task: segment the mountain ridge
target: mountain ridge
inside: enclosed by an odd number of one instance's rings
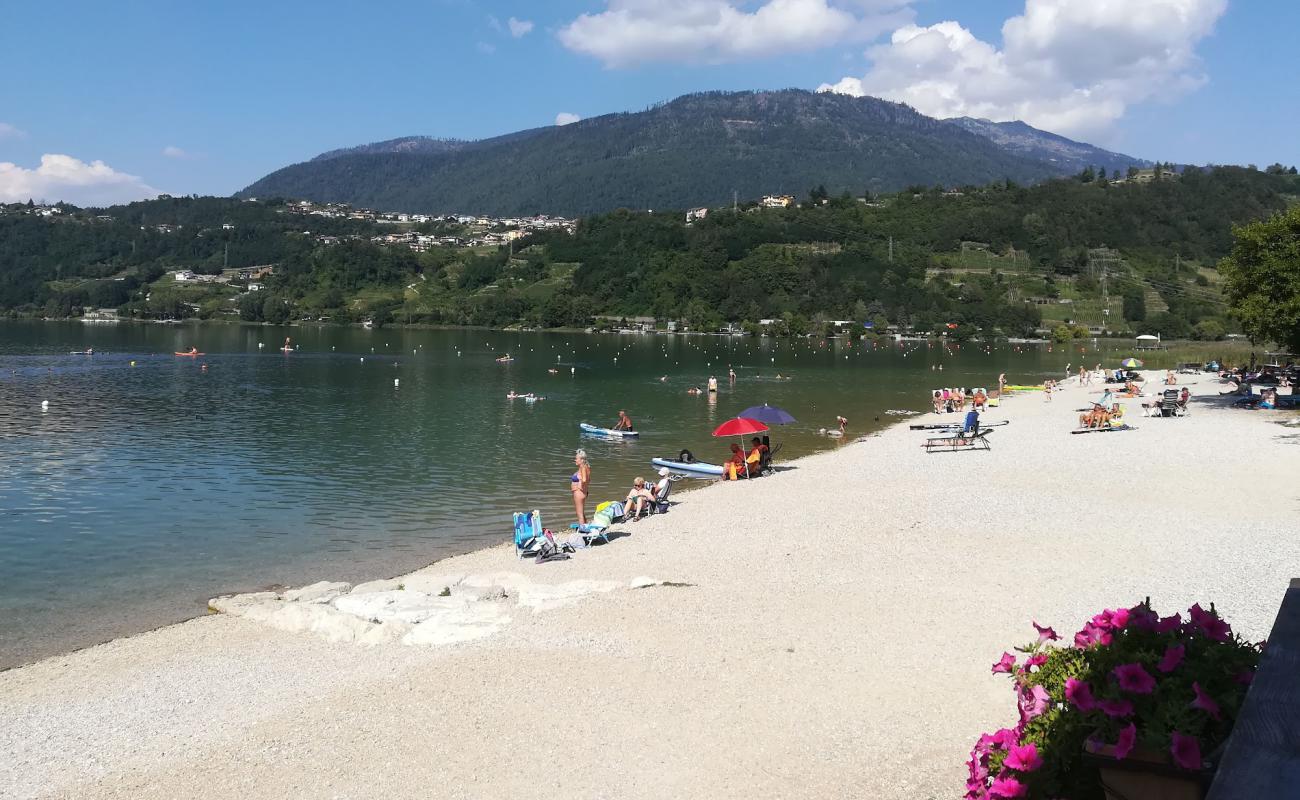
[[[1034,155],[1091,147],[1043,132],[1033,149],[1022,130],[1018,152],[996,143],[990,134],[1016,138],[1001,128],[973,132],[962,124],[930,118],[901,103],[789,89],[776,91],[709,92],[686,95],[637,112],[614,112],[569,125],[529,129],[475,141],[406,137],[332,151],[273,172],[235,195],[241,197],[288,197],[413,212],[442,213],[467,210],[498,214],[548,213],[578,215],[619,208],[675,208],[731,202],[733,192],[747,198],[773,193],[799,195],[820,184],[834,194],[895,191],[912,185],[970,185],[1002,180],[1034,182],[1078,170],[1063,160],[1051,161]]]

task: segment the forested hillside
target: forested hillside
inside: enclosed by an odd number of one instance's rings
[[[795,208],[719,207],[688,225],[681,211],[649,213],[623,210],[582,219],[573,235],[560,230],[527,234],[505,247],[434,247],[423,253],[391,241],[395,226],[365,221],[300,216],[283,204],[208,198],[167,199],[96,211],[69,208],[44,218],[25,206],[0,206],[0,302],[12,312],[56,316],[80,313],[82,306],[116,306],[129,316],[230,316],[252,321],[306,319],[440,324],[586,326],[599,316],[652,316],[702,329],[775,320],[768,329],[795,333],[824,330],[829,319],[921,330],[953,329],[958,337],[981,331],[1020,335],[1040,328],[1157,331],[1167,336],[1217,338],[1234,327],[1224,305],[1214,265],[1232,249],[1232,224],[1261,219],[1285,208],[1300,190],[1295,175],[1226,167],[1143,183],[1114,183],[1091,172],[1026,188],[1008,181],[956,191],[921,189],[870,199],[830,195],[819,186]],[[238,275],[226,284],[183,285],[166,272],[182,269],[214,274],[229,268],[275,265],[255,292]]]
[[[874,99],[790,90],[774,92],[709,93],[685,96],[642,112],[605,115],[565,126],[526,131],[469,144],[416,137],[341,151],[279,170],[249,186],[239,196],[299,198],[413,212],[576,215],[627,208],[654,209],[725,203],[737,192],[743,198],[772,193],[800,194],[810,186],[825,185],[832,194],[894,191],[910,185],[982,184],[1007,178],[1026,183],[1075,170],[1074,164],[1055,164],[1003,149],[985,136],[925,116],[904,105]]]

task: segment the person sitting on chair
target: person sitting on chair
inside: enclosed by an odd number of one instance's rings
[[[1185,412],[1186,411],[1188,402],[1190,398],[1190,391],[1185,385],[1180,392],[1178,403],[1178,407]]]
[[[730,444],[731,456],[723,465],[724,471],[724,479],[728,479],[735,480],[747,477],[746,462],[746,456],[740,445],[736,443]]]
[[[632,521],[637,521],[646,513],[646,502],[654,503],[656,499],[654,490],[646,486],[644,478],[636,476],[631,490],[625,499],[624,506],[628,511]]]

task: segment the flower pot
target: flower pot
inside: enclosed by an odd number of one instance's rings
[[[1210,770],[1190,771],[1175,766],[1166,752],[1140,747],[1135,748],[1125,759],[1115,759],[1113,745],[1085,745],[1083,762],[1097,767],[1106,800],[1204,800],[1213,776]]]

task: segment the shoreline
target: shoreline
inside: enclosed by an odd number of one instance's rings
[[[1190,417],[1144,420],[1136,401],[1125,401],[1132,433],[1070,436],[1090,389],[1068,386],[1047,403],[1041,393],[1017,393],[984,418],[1012,420],[990,437],[992,451],[924,454],[906,423],[937,421],[932,413],[900,419],[874,436],[788,462],[792,468],[760,481],[703,487],[667,514],[625,527],[631,534],[553,565],[517,560],[508,543],[444,559],[404,577],[475,590],[511,585],[507,600],[464,597],[466,606],[492,602],[508,620],[488,635],[451,645],[355,644],[229,614],[210,615],[0,673],[0,745],[17,757],[0,775],[22,797],[278,797],[294,794],[407,796],[438,785],[448,797],[653,797],[668,787],[687,796],[955,797],[972,740],[1015,714],[1004,684],[987,673],[999,653],[1031,638],[1030,619],[1070,631],[1100,609],[1150,596],[1162,611],[1215,600],[1234,629],[1251,638],[1266,636],[1287,578],[1300,574],[1300,546],[1270,520],[1277,499],[1294,496],[1287,478],[1300,463],[1289,429],[1267,423],[1294,415],[1222,409],[1207,376],[1197,376]],[[566,769],[540,784],[525,771],[498,769],[527,741],[564,741]]]
[[[211,605],[211,598],[205,598],[206,609],[197,609],[192,615],[177,619],[173,618],[157,623],[146,622],[139,626],[124,626],[130,629],[105,638],[68,649],[57,649],[34,658],[7,665],[0,664],[0,676],[7,672],[37,665],[47,661],[61,659],[121,641],[179,626],[218,613]],[[508,541],[504,544],[486,544],[458,552],[452,552],[418,566],[413,571],[388,574],[359,576],[356,585],[384,583],[398,580],[407,575],[429,571],[450,560],[493,551],[510,545]],[[782,470],[792,468],[800,461],[867,441],[892,428],[907,424],[915,416],[898,416],[881,427],[847,440],[830,440],[836,443],[816,452],[803,454],[791,460],[779,462]],[[298,588],[290,584],[273,583],[219,591],[214,598],[271,592],[280,593]],[[699,480],[687,477],[683,480],[688,484],[673,489],[674,503],[680,503],[683,498],[715,487],[723,482],[715,480]]]

